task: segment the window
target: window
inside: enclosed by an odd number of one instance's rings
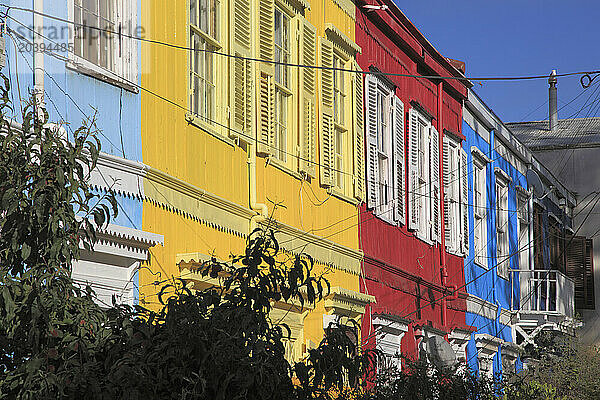
[[[218,18],[220,6],[218,0],[190,0],[189,26],[190,38],[190,73],[189,77],[190,105],[193,114],[199,117],[202,122],[211,125],[215,124],[215,113],[216,93],[215,74],[217,67],[215,63],[216,57],[212,52],[219,50],[219,27]]]
[[[486,163],[484,159],[479,158],[477,154],[473,154],[473,188],[474,230],[474,260],[478,265],[487,267],[487,247],[486,243],[487,229],[487,217],[486,194]]]
[[[508,272],[510,264],[509,243],[509,233],[508,188],[508,182],[504,177],[497,175],[496,180],[496,242],[496,252],[497,272],[499,276],[508,279]]]
[[[466,253],[465,245],[468,244],[468,197],[468,186],[466,169],[467,157],[458,140],[447,135],[444,138],[443,170],[444,186],[444,206],[445,238],[447,250],[455,254]],[[467,221],[467,226],[465,227],[464,221]]]
[[[334,68],[345,68],[345,61],[334,51],[333,58],[333,91],[334,95],[333,100],[333,108],[335,132],[334,135],[334,164],[335,168],[334,175],[334,186],[343,191],[344,187],[345,169],[343,153],[345,138],[345,133],[347,132],[345,116],[345,100],[346,102],[344,71],[336,70]]]
[[[345,100],[346,96],[345,92],[344,77],[345,72],[337,69],[342,69],[346,67],[343,59],[338,54],[334,52],[333,59],[333,69],[334,67],[333,75],[334,79],[333,80],[334,97],[333,102],[334,122],[339,125],[344,126],[345,124]]]
[[[564,257],[565,259],[565,248],[564,250],[565,243],[563,230],[560,222],[553,214],[549,214],[549,248],[550,268],[563,272],[565,272]]]
[[[275,72],[274,76],[275,86],[275,111],[274,115],[275,119],[275,157],[284,162],[287,160],[288,115],[288,111],[291,94],[289,87],[289,65],[275,64]],[[289,38],[290,24],[290,18],[276,6],[274,14],[274,56],[276,62],[285,63],[290,63],[290,42]]]
[[[368,147],[368,174],[367,178],[368,194],[368,206],[374,210],[376,215],[391,224],[405,224],[405,190],[404,119],[404,106],[402,102],[394,93],[393,88],[379,78],[369,74],[365,80],[366,90],[367,131]]]
[[[410,213],[409,228],[415,230],[418,237],[426,241],[439,241],[440,237],[439,230],[441,225],[440,221],[439,176],[439,136],[437,131],[431,124],[429,119],[416,109],[412,108],[409,113],[410,143],[409,141],[410,169],[409,192],[410,198],[409,209]]]
[[[378,181],[379,191],[380,207],[387,208],[389,204],[392,193],[389,189],[392,183],[390,178],[391,176],[391,149],[389,145],[391,137],[390,125],[388,121],[389,113],[389,92],[380,85],[378,85],[377,92],[377,114],[378,112],[377,137],[378,163],[379,171]]]
[[[113,32],[125,32],[129,35],[135,34],[124,30],[137,25],[136,5],[130,1],[104,0],[74,0],[73,17],[75,25],[75,33],[73,41],[74,55],[79,58],[78,62],[84,60],[83,64],[90,68],[99,67],[129,81],[135,81],[137,72],[134,61],[137,57],[137,48],[134,39],[119,35]]]
[[[336,70],[336,68],[350,69],[354,70],[358,68],[354,57],[360,49],[354,42],[332,24],[326,24],[324,37],[319,37],[319,65],[323,67],[319,72],[319,105],[318,126],[319,168],[320,184],[329,189],[330,193],[348,201],[363,198],[364,188],[360,178],[363,174],[359,162],[362,162],[363,142],[362,96],[363,86],[362,76],[356,80],[358,74]],[[305,73],[302,77],[303,95],[308,95],[306,78],[312,78]]]
[[[518,230],[519,234],[518,241],[519,250],[518,267],[523,270],[530,269],[529,260],[529,232],[530,228],[529,215],[529,210],[528,197],[526,193],[519,193],[517,197],[517,212],[519,228]]]

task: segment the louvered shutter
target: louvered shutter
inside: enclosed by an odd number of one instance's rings
[[[353,147],[354,155],[354,168],[353,172],[354,178],[354,195],[357,200],[364,201],[365,197],[365,183],[364,160],[364,139],[365,135],[364,128],[363,88],[363,74],[356,72],[353,77],[354,123],[354,143]],[[359,65],[354,60],[353,69],[356,71],[360,71]]]
[[[320,139],[319,143],[320,157],[320,173],[321,185],[330,187],[333,183],[333,172],[334,168],[333,149],[334,130],[333,119],[333,69],[333,47],[331,41],[321,36],[320,41],[320,65],[325,68],[320,70],[320,89],[321,93],[320,106]]]
[[[373,75],[367,75],[365,78],[366,134],[367,156],[367,203],[369,208],[376,209],[380,204],[380,194],[378,189],[379,171],[378,151],[377,130],[378,117],[377,108],[377,78]]]
[[[275,96],[274,77],[274,63],[259,63],[258,70],[258,103],[259,107],[257,152],[261,155],[269,155],[274,154],[275,144],[274,101]],[[257,46],[259,59],[266,60],[274,60],[274,4],[273,0],[258,0],[258,41]]]
[[[316,177],[316,100],[316,78],[317,70],[313,68],[298,68],[299,73],[300,95],[300,113],[300,149],[301,159],[299,164],[300,171],[313,178]],[[316,29],[302,17],[299,17],[299,63],[302,65],[317,65],[316,58],[317,54],[316,43]]]
[[[253,70],[251,61],[245,58],[251,57],[251,22],[252,24],[250,0],[230,0],[230,28],[232,32],[230,42],[231,54],[236,57],[229,58],[230,72],[230,97],[231,101],[230,108],[230,125],[229,136],[247,141],[254,140],[252,119],[253,115],[253,97],[252,93],[253,79]]]
[[[459,178],[461,190],[460,200],[459,198],[460,206],[460,213],[462,221],[461,232],[461,241],[462,251],[464,255],[468,255],[469,243],[469,223],[468,206],[469,202],[468,197],[468,173],[467,154],[461,147],[460,152],[460,173]],[[487,231],[484,227],[483,232]],[[485,220],[483,222],[485,225]]]
[[[400,225],[406,224],[405,197],[405,143],[404,104],[397,96],[393,96],[393,123],[392,121],[394,153],[393,154],[394,176],[393,184],[394,188],[394,220]]]
[[[413,109],[410,109],[409,114],[409,167],[409,219],[408,228],[414,230],[418,230],[419,224],[419,206],[417,202],[421,200],[420,196],[418,195],[419,157],[418,158],[419,150],[419,145],[418,116],[417,111]]]
[[[441,226],[440,203],[440,159],[439,148],[440,150],[439,134],[436,128],[432,126],[430,130],[430,180],[431,190],[429,194],[430,196],[432,229],[431,230],[431,240],[439,242],[441,238]]]
[[[595,300],[593,276],[593,255],[592,240],[581,236],[576,236],[568,235],[566,238],[568,245],[566,249],[566,275],[573,280],[574,284],[575,307],[577,310],[586,309],[595,309]]]
[[[452,190],[453,186],[453,182],[451,182],[451,168],[455,168],[455,166],[450,165],[450,156],[451,148],[450,141],[445,135],[443,138],[443,151],[442,156],[444,197],[443,210],[445,233],[445,238],[446,248],[453,253],[456,249],[455,238],[453,234],[453,227],[454,225],[452,204],[453,196]]]

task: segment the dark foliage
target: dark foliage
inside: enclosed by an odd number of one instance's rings
[[[67,140],[58,127],[48,124],[46,113],[40,113],[33,97],[22,116],[22,130],[12,125],[8,80],[4,78],[0,102],[0,293],[0,398],[16,399],[296,399],[331,398],[358,389],[374,361],[372,353],[361,354],[350,334],[356,327],[344,324],[331,325],[319,347],[310,350],[304,361],[291,365],[284,358],[287,327],[273,322],[268,317],[275,301],[293,301],[303,305],[321,300],[330,291],[326,278],[314,276],[312,259],[301,255],[284,259],[272,232],[257,230],[250,235],[245,253],[225,263],[212,259],[197,272],[221,280],[221,286],[201,291],[192,291],[183,280],[174,279],[163,287],[158,296],[163,307],[158,311],[120,305],[100,308],[90,287],[81,289],[71,279],[71,265],[79,257],[80,245],[89,250],[93,246],[96,229],[106,223],[116,211],[116,201],[110,192],[100,196],[88,185],[89,173],[95,168],[100,148],[94,121],[87,121]]]

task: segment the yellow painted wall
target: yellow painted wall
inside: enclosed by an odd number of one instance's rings
[[[249,209],[247,147],[238,145],[227,138],[227,130],[215,124],[209,133],[198,126],[189,124],[186,109],[190,109],[188,87],[188,51],[152,43],[142,42],[142,68],[141,85],[149,91],[142,91],[142,143],[144,163],[178,179]],[[257,201],[265,203],[278,221],[327,239],[353,249],[359,249],[358,210],[356,204],[331,195],[319,185],[319,177],[309,182],[267,163],[264,158],[257,158]],[[232,252],[238,254],[244,249],[244,239],[208,226],[177,212],[147,201],[143,211],[143,230],[164,234],[164,246],[153,248],[149,268],[154,271],[161,271],[161,278],[180,274],[175,262],[176,254],[194,252],[216,255],[226,260]],[[185,47],[189,46],[188,1],[149,0],[142,3],[142,24],[146,30],[146,38]],[[310,1],[310,11],[306,11],[306,19],[317,28],[317,36],[324,36],[326,23],[332,23],[349,38],[354,39],[355,21],[332,0]],[[219,104],[216,111],[217,123],[227,126],[228,73],[226,57],[219,56],[220,61],[216,67]],[[325,311],[321,303],[310,313],[305,321],[304,338],[318,344],[322,337],[322,315]],[[336,269],[328,268],[327,278],[332,286],[339,286],[359,292],[359,276]],[[156,287],[151,283],[157,279],[143,268],[140,272],[140,298],[145,300],[149,306],[156,306]],[[319,274],[327,268],[319,266],[314,273]],[[350,7],[352,3],[348,0],[338,0]],[[273,213],[273,202],[281,204]],[[291,126],[289,130],[297,135],[297,128]],[[222,1],[223,10],[227,10],[227,1]],[[288,121],[298,121],[297,115]],[[225,48],[227,41],[223,35],[223,41]],[[176,209],[178,204],[170,204]]]

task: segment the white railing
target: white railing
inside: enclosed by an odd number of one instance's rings
[[[512,310],[516,311],[545,313],[550,312],[561,314],[570,317],[574,317],[574,282],[569,278],[559,271],[553,270],[511,270],[511,286],[514,288],[511,292],[511,298]],[[517,300],[516,293],[521,294]],[[516,285],[520,286],[517,291]]]

